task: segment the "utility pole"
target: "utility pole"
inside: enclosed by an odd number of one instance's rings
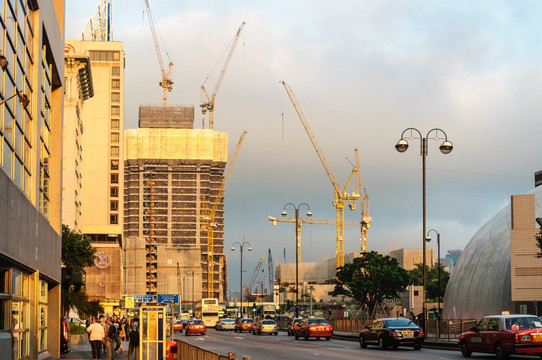
[[[178,261],[177,263],[177,274],[178,290],[179,308],[179,313],[182,313],[182,295],[181,280],[180,265]]]

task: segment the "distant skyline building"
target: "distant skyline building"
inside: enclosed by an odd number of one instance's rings
[[[215,217],[213,263],[208,265],[207,254],[207,237],[206,224],[201,219],[204,195],[208,206],[213,203],[223,181],[225,165],[228,159],[228,137],[226,133],[205,129],[193,129],[194,106],[165,105],[146,105],[139,108],[139,128],[126,130],[125,137],[124,247],[126,255],[125,294],[180,294],[185,305],[207,297],[208,271],[209,266],[214,266],[213,295],[221,301],[227,300],[227,261],[224,252],[224,199],[220,199]]]
[[[122,238],[123,187],[124,119],[124,47],[121,42],[107,41],[85,41],[68,39],[65,46],[68,58],[88,59],[88,64],[69,75],[70,92],[75,93],[74,85],[79,84],[79,96],[84,99],[84,105],[77,102],[67,103],[66,126],[75,126],[76,139],[68,142],[68,150],[75,142],[75,153],[65,153],[66,166],[75,164],[76,168],[66,178],[65,188],[68,193],[65,197],[68,204],[64,218],[74,225],[74,229],[90,238],[97,251],[95,266],[86,268],[86,293],[90,300],[99,300],[107,313],[112,313],[114,308],[119,306],[123,294],[122,289],[123,254],[121,250]],[[88,80],[86,76],[92,74],[92,87],[94,96],[90,97],[88,93]],[[66,136],[73,136],[74,130],[70,131]],[[71,202],[72,196],[77,196],[77,200]]]
[[[62,134],[64,63],[64,1],[13,1],[3,0],[1,4],[2,44],[0,51],[0,74],[1,78],[0,101],[0,280],[0,329],[3,335],[0,341],[2,359],[33,359],[49,357],[60,359],[61,273],[61,238],[62,228],[61,205],[62,179]]]

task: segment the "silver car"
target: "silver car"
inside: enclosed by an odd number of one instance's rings
[[[235,328],[235,320],[230,318],[222,318],[224,319],[219,319],[216,324],[216,330],[220,331],[227,330],[234,330]]]

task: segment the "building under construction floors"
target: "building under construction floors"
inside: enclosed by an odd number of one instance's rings
[[[125,136],[124,223],[123,247],[125,251],[124,262],[125,273],[123,293],[127,295],[138,294],[156,295],[161,294],[180,294],[184,308],[208,295],[208,281],[212,281],[213,296],[224,302],[227,289],[226,278],[226,258],[224,254],[224,199],[220,200],[214,220],[213,262],[209,265],[206,225],[201,216],[202,209],[213,203],[220,189],[227,161],[228,137],[226,133],[205,129],[193,129],[194,106],[153,106],[140,106],[139,117],[139,128],[126,130]],[[208,273],[211,266],[214,279],[208,279]]]

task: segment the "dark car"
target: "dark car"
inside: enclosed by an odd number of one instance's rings
[[[498,359],[507,359],[510,354],[520,354],[537,355],[542,354],[542,321],[539,317],[532,315],[491,315],[483,318],[469,331],[461,334],[459,338],[459,344],[463,357],[470,357],[472,352],[491,353],[495,353]]]
[[[304,318],[297,327],[294,332],[295,339],[297,340],[301,337],[304,337],[306,341],[310,337],[314,337],[317,339],[324,338],[329,341],[333,335],[333,327],[329,324],[325,318]]]
[[[71,349],[70,345],[71,335],[70,326],[68,318],[64,316],[62,316],[60,322],[60,334],[61,346],[60,348],[62,353],[67,353],[72,350]]]
[[[424,341],[424,332],[418,325],[411,320],[404,318],[383,318],[374,320],[370,326],[366,326],[364,330],[360,333],[359,340],[361,348],[366,348],[368,344],[377,345],[382,351],[390,346],[394,349],[400,346],[412,346],[416,350],[420,350]]]
[[[303,319],[304,318],[293,318],[293,319],[289,321],[287,330],[288,336],[293,336],[295,332],[295,330],[299,324]]]

